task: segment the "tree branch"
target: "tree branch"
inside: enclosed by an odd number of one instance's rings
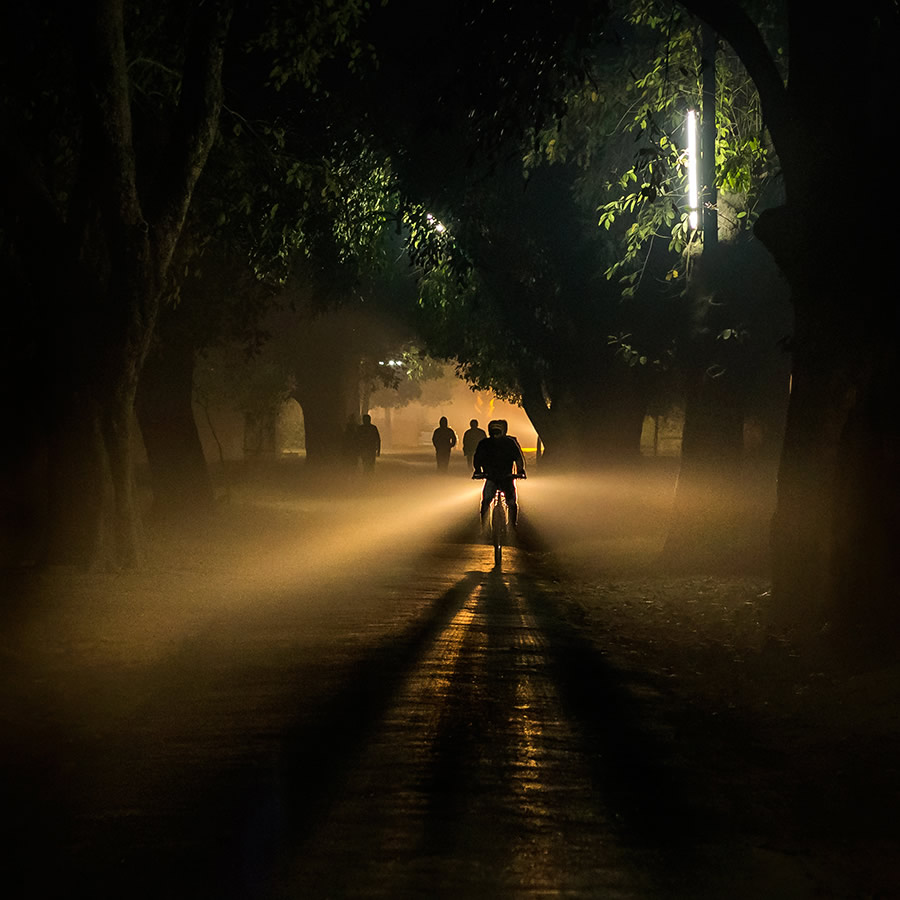
[[[760,97],[764,120],[779,155],[788,148],[793,136],[792,120],[788,90],[771,54],[757,26],[735,0],[679,0],[682,6],[714,28],[732,47],[741,60],[756,87]]]
[[[123,0],[93,0],[87,10],[81,9],[75,20],[84,28],[84,38],[78,42],[80,63],[85,75],[85,99],[84,108],[87,130],[85,153],[89,155],[88,167],[95,175],[94,181],[108,224],[139,226],[144,222],[136,185],[136,165],[133,139],[127,66],[124,36]]]
[[[227,35],[233,8],[233,0],[201,0],[193,21],[188,45],[176,124],[171,144],[171,165],[167,167],[165,183],[155,186],[157,195],[153,218],[154,235],[161,272],[168,267],[196,185],[214,142],[223,101],[222,73]]]

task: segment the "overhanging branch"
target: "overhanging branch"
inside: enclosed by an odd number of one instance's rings
[[[760,98],[765,123],[768,128],[777,152],[780,156],[792,138],[790,107],[788,91],[777,65],[757,26],[735,0],[678,0],[683,7],[711,26],[734,49],[754,83]]]
[[[171,161],[165,184],[155,186],[157,191],[153,222],[160,263],[163,270],[167,267],[186,215],[195,186],[204,167],[216,135],[223,98],[222,75],[226,40],[233,9],[233,0],[208,0],[198,5],[190,33],[182,82],[176,125],[170,147]]]

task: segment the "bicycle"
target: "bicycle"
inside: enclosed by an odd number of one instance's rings
[[[502,550],[507,541],[509,513],[507,499],[505,493],[500,486],[501,482],[495,482],[498,486],[490,505],[489,514],[491,541],[494,551],[494,566],[498,568],[502,565]],[[522,473],[515,473],[503,478],[517,479],[527,477]],[[472,480],[486,480],[485,473],[475,473]]]

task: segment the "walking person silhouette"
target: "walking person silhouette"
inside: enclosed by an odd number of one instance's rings
[[[357,450],[362,463],[363,472],[371,473],[374,469],[376,456],[380,456],[381,448],[380,434],[377,427],[371,421],[371,415],[365,414],[362,418],[362,423],[359,427],[357,434]]]
[[[448,421],[446,417],[441,417],[439,421],[439,425],[433,433],[432,439],[432,443],[435,449],[437,469],[439,473],[446,473],[448,470],[451,452],[457,443],[457,438],[455,432],[448,425]]]
[[[472,469],[475,451],[480,441],[486,438],[487,434],[479,425],[478,420],[473,418],[470,422],[470,428],[464,433],[462,447],[466,460],[468,469]]]

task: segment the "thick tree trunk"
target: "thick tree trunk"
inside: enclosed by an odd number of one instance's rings
[[[800,160],[789,156],[785,168],[794,174],[794,188],[786,207],[765,212],[755,228],[790,281],[794,311],[791,388],[782,454],[778,474],[777,504],[772,524],[773,623],[778,627],[814,633],[832,616],[839,603],[834,575],[835,528],[843,513],[836,490],[839,473],[839,444],[854,405],[863,400],[865,363],[880,339],[878,333],[884,326],[874,318],[871,292],[858,283],[864,276],[854,261],[866,258],[860,237],[846,242],[839,260],[834,258],[826,195],[815,178],[812,163],[803,171]],[[855,567],[866,566],[869,551],[863,548]]]
[[[792,385],[772,533],[774,614],[783,622],[808,628],[830,618],[841,626],[832,630],[838,637],[853,629],[856,643],[884,644],[886,634],[896,656],[898,594],[896,552],[897,497],[898,442],[895,409],[900,382],[896,360],[896,290],[888,283],[883,263],[893,251],[892,223],[882,196],[841,181],[842,174],[871,171],[873,148],[890,145],[893,135],[891,118],[883,114],[897,95],[898,72],[894,59],[900,27],[897,5],[861,2],[845,8],[839,17],[813,11],[808,3],[786,3],[790,70],[786,83],[760,32],[740,4],[721,0],[682,0],[683,4],[718,29],[738,53],[759,90],[764,117],[780,159],[786,188],[787,207],[762,214],[755,229],[790,282],[795,310]],[[852,226],[835,232],[834,185],[845,191],[852,206]],[[845,51],[841,67],[821,48],[840,45]]]
[[[215,136],[221,104],[221,71],[230,11],[228,2],[199,4],[185,48],[183,77],[164,152],[138,178],[122,0],[97,0],[64,23],[71,36],[75,64],[71,74],[82,103],[76,138],[70,145],[81,153],[72,182],[55,181],[49,190],[27,154],[17,154],[13,180],[21,186],[4,198],[13,208],[16,228],[12,235],[48,313],[49,357],[55,367],[51,401],[59,415],[48,442],[48,521],[44,557],[49,562],[74,562],[96,566],[139,563],[142,553],[141,528],[133,484],[131,426],[138,376],[153,334],[160,295],[193,191]],[[35,260],[31,247],[42,245],[50,234],[56,258]],[[56,206],[58,194],[67,197],[66,208]]]
[[[895,644],[897,635],[896,533],[885,530],[897,520],[897,444],[895,415],[898,384],[895,341],[896,316],[894,295],[883,288],[877,269],[865,260],[880,257],[876,247],[888,230],[880,230],[874,212],[872,237],[859,233],[843,247],[840,259],[829,253],[829,224],[824,203],[799,192],[803,213],[780,210],[760,220],[759,230],[791,279],[795,312],[792,385],[773,527],[773,620],[777,626],[812,634],[830,622],[830,634],[838,641],[860,646],[882,644],[887,633]]]
[[[145,552],[142,518],[135,491],[132,428],[136,388],[136,377],[129,377],[126,383],[104,407],[103,416],[104,444],[106,449],[113,494],[112,528],[114,536],[113,559],[116,564],[133,568],[143,563]]]
[[[761,563],[759,541],[750,554],[746,507],[742,494],[743,428],[743,402],[734,374],[712,379],[704,367],[688,372],[685,396],[685,414],[680,463],[674,503],[673,518],[662,557],[668,566],[691,567],[731,567],[738,563]]]
[[[561,380],[554,385],[552,400],[548,403],[542,383],[533,373],[521,373],[522,405],[539,435],[543,447],[542,462],[552,466],[594,467],[633,462],[640,458],[643,423],[647,405],[645,386],[641,374],[615,362],[605,372],[591,371]]]
[[[778,502],[773,524],[773,592],[777,602],[772,615],[778,625],[808,632],[831,622],[835,641],[868,651],[888,644],[894,653],[900,632],[897,551],[900,441],[897,432],[898,371],[890,329],[881,326],[875,309],[858,318],[845,303],[839,310],[828,286],[821,283],[816,293],[819,306],[832,305],[832,316],[804,317],[805,303],[798,306],[798,338],[795,349],[791,400],[779,476]]]
[[[192,399],[195,354],[190,342],[171,340],[153,350],[143,369],[137,399],[136,410],[148,458],[153,496],[152,514],[156,517],[166,518],[188,514],[209,514],[214,506],[213,488],[194,416]]]
[[[298,367],[294,397],[302,408],[304,420],[306,459],[308,464],[317,467],[343,464],[344,432],[348,419],[352,416],[358,421],[359,398],[358,358],[335,350],[312,361],[305,360],[303,365]]]
[[[898,360],[889,339],[880,354],[876,353],[872,370],[847,418],[838,450],[831,572],[834,582],[832,615],[839,633],[847,635],[848,642],[866,652],[888,653],[895,656],[900,638],[900,554],[897,547],[900,530],[900,425]]]
[[[294,367],[295,388],[293,395],[303,410],[307,463],[315,467],[341,465],[343,461],[344,432],[349,418],[359,421],[360,409],[360,363],[363,331],[371,324],[355,310],[346,309],[316,317],[308,321],[298,339]]]
[[[672,523],[663,556],[668,565],[732,567],[752,565],[759,570],[768,566],[768,526],[774,501],[775,465],[764,466],[758,453],[751,466],[745,452],[745,418],[761,382],[781,391],[773,374],[779,371],[780,353],[776,344],[787,328],[787,299],[766,251],[755,241],[707,243],[694,261],[690,289],[685,295],[692,331],[679,342],[679,363],[683,376],[685,419]],[[780,436],[781,427],[772,421],[775,433]]]
[[[849,399],[849,385],[838,385],[841,376],[823,377],[822,359],[817,362],[815,347],[799,346],[795,349],[791,397],[778,479],[778,500],[772,528],[773,563],[773,590],[777,599],[776,620],[784,625],[796,625],[814,616],[820,619],[828,602],[828,583],[834,484],[836,472],[837,442],[845,420]]]
[[[121,390],[111,383],[71,393],[65,400],[66,409],[55,424],[48,443],[48,504],[47,527],[42,561],[47,564],[74,564],[94,570],[110,570],[140,564],[143,556],[142,527],[134,489],[131,432],[134,391],[128,384]]]
[[[542,450],[542,461],[548,441],[553,442],[556,437],[553,419],[544,395],[540,377],[533,370],[523,369],[520,373],[521,400],[523,408],[537,433]]]

